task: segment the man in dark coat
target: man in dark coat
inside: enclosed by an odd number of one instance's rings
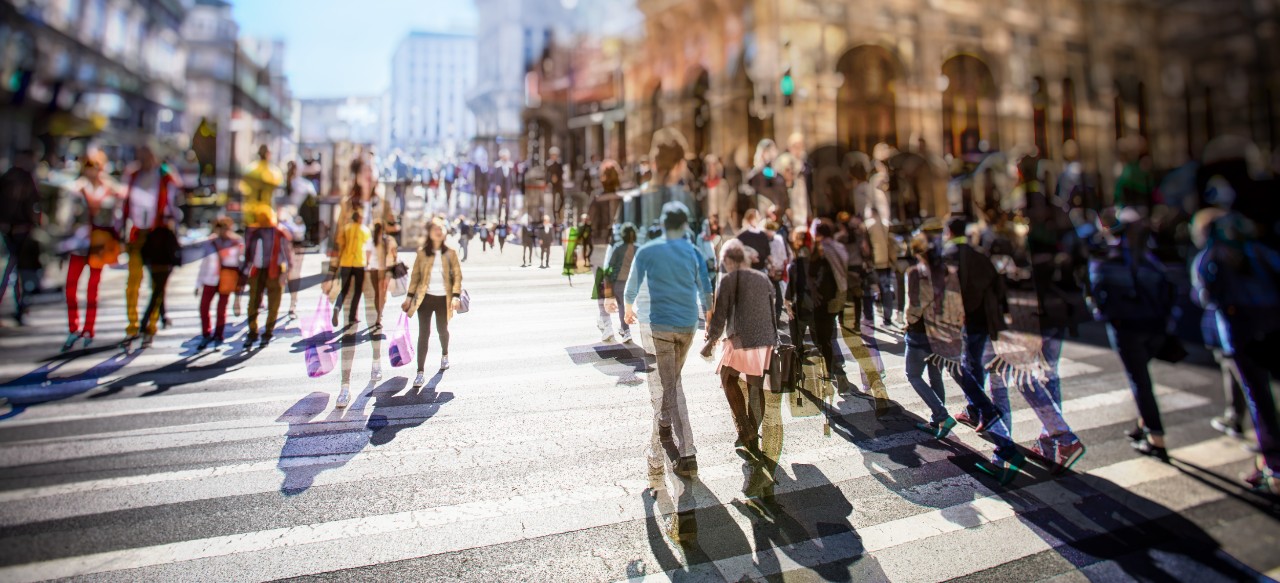
[[[517,182],[517,170],[512,162],[509,150],[503,148],[499,153],[499,160],[489,175],[489,182],[498,196],[499,204],[497,211],[498,215],[498,222],[505,222],[510,220],[509,213],[509,200]]]
[[[35,270],[18,265],[39,254],[34,252],[32,235],[40,222],[38,190],[34,176],[35,156],[29,149],[17,153],[13,166],[0,177],[0,232],[7,254],[3,277],[0,281],[0,301],[8,287],[11,274],[18,267],[19,273],[14,295],[16,307],[15,318],[21,326],[26,312],[28,287],[34,287],[35,281],[28,281],[24,275]]]
[[[1000,421],[1001,414],[985,391],[987,357],[992,354],[991,341],[999,332],[1007,329],[1004,316],[1008,309],[1004,279],[988,257],[969,244],[965,233],[968,223],[964,218],[954,218],[948,223],[944,236],[946,243],[943,254],[943,264],[957,269],[965,315],[964,334],[964,352],[961,365],[960,385],[969,403],[965,411],[956,416],[957,421],[973,426],[979,431],[983,431]]]

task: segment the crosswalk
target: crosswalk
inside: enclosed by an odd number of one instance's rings
[[[1065,416],[1091,450],[1074,472],[1058,478],[1033,465],[1006,491],[971,470],[993,446],[965,428],[939,442],[911,428],[928,411],[905,381],[899,338],[884,330],[871,332],[889,394],[902,410],[879,421],[865,398],[836,396],[825,415],[793,416],[796,394],[771,400],[782,418],[783,445],[775,495],[783,511],[766,521],[743,504],[744,465],[733,453],[734,427],[711,364],[691,355],[683,376],[701,468],[692,492],[699,524],[698,545],[680,549],[661,535],[667,518],[646,491],[644,452],[651,417],[644,355],[634,346],[600,344],[587,277],[568,282],[552,270],[520,269],[517,249],[502,257],[473,251],[463,268],[474,311],[451,322],[450,370],[433,376],[421,391],[410,388],[411,369],[390,369],[381,343],[383,380],[369,383],[375,347],[363,341],[348,356],[358,397],[346,412],[333,408],[339,373],[307,379],[294,322],[265,351],[193,354],[188,343],[199,328],[193,297],[171,293],[169,311],[175,327],[162,332],[153,349],[123,358],[108,349],[71,360],[48,359],[61,343],[61,310],[43,309],[32,316],[34,334],[0,334],[0,392],[15,408],[0,424],[0,581],[79,579],[99,581],[274,580],[318,575],[331,579],[641,581],[672,580],[1035,580],[1056,577],[1143,578],[1150,568],[1202,575],[1198,580],[1257,578],[1280,566],[1280,558],[1250,545],[1280,537],[1275,523],[1249,538],[1231,532],[1257,526],[1269,510],[1224,481],[1250,462],[1240,443],[1212,433],[1203,422],[1213,409],[1211,370],[1157,368],[1158,392],[1177,464],[1134,457],[1120,436],[1135,416],[1125,377],[1109,349],[1068,343],[1062,367]],[[1026,444],[1040,431],[1038,419],[1014,396],[1013,438]],[[99,331],[123,328],[122,301],[106,292]],[[176,274],[175,289],[188,289],[194,273],[187,267]],[[960,391],[948,380],[948,408],[962,407]],[[314,307],[319,287],[304,290],[299,306]],[[1212,528],[1181,516],[1213,512]],[[1211,541],[1189,551],[1173,540]],[[1188,478],[1188,468],[1202,468],[1207,479]]]

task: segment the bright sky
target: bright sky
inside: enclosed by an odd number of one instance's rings
[[[397,45],[411,31],[474,32],[477,16],[472,0],[231,0],[243,35],[283,39],[286,43],[286,70],[295,97],[306,98],[378,94],[389,86],[391,57]]]

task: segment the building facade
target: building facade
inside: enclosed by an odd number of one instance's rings
[[[451,155],[466,147],[466,140],[476,134],[476,116],[466,105],[467,90],[475,84],[477,73],[477,45],[475,36],[432,32],[413,32],[402,41],[395,52],[392,63],[392,78],[389,96],[388,145],[413,157]]]
[[[339,195],[349,182],[347,167],[355,156],[377,147],[384,134],[386,120],[383,114],[384,97],[380,96],[304,99],[295,101],[297,137],[299,157],[312,172],[310,177],[317,181],[321,196],[330,197]]]
[[[878,143],[954,161],[998,151],[1014,155],[1033,151],[1060,163],[1065,140],[1078,142],[1086,169],[1099,177],[1105,193],[1115,172],[1117,137],[1145,136],[1156,166],[1170,167],[1185,161],[1212,134],[1229,131],[1226,123],[1207,129],[1202,117],[1220,109],[1219,94],[1231,88],[1211,87],[1214,66],[1193,71],[1200,49],[1178,44],[1175,30],[1224,19],[1226,2],[1108,2],[1097,0],[794,0],[638,0],[645,27],[624,65],[628,153],[646,153],[653,130],[668,125],[682,129],[697,155],[715,153],[743,165],[761,138],[774,138],[784,149],[791,135],[802,135],[809,150],[825,146],[871,154]],[[1253,123],[1235,123],[1235,131],[1274,127],[1275,85],[1275,73],[1240,76],[1236,96],[1253,96]],[[1229,34],[1212,40],[1220,47],[1242,44]],[[1171,35],[1163,48],[1159,39]]]
[[[524,131],[522,114],[526,105],[526,76],[543,57],[547,49],[559,39],[569,39],[571,26],[570,13],[561,0],[476,0],[479,22],[476,45],[485,58],[478,60],[475,81],[468,94],[467,105],[475,115],[477,124],[476,143],[494,150],[498,143],[516,144]]]
[[[0,3],[0,110],[0,165],[5,167],[16,149],[40,148],[48,159],[79,156],[93,139],[114,159],[131,156],[133,147],[148,139],[158,138],[177,149],[185,148],[181,134],[181,118],[184,108],[185,49],[179,30],[190,7],[190,0],[13,0]]]
[[[242,38],[228,2],[221,0],[197,0],[183,24],[182,35],[187,45],[186,76],[187,109],[184,126],[199,162],[189,170],[188,183],[207,185],[225,193],[245,168],[255,159],[258,146],[264,144],[271,148],[277,158],[293,156],[295,148],[292,137],[292,96],[283,70],[284,44],[278,40]]]

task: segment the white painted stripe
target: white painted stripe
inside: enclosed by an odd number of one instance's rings
[[[246,580],[263,580],[373,564],[385,561],[418,557],[483,545],[489,545],[644,518],[647,510],[633,498],[639,492],[623,486],[587,487],[443,507],[217,537],[0,568],[0,579],[17,583],[200,561],[181,566],[186,569],[210,569],[208,559],[225,558],[237,562],[236,554],[271,552],[277,560],[254,567],[240,563],[247,570],[237,573]],[[960,505],[859,529],[863,546],[870,553],[1015,516],[1014,508],[998,497],[985,497]],[[1176,475],[1177,470],[1144,457],[1108,466],[1089,473],[1126,488]],[[1233,440],[1222,438],[1172,452],[1179,458],[1206,465],[1229,463],[1248,458]],[[1032,493],[1048,504],[1069,504],[1079,496],[1054,481],[1022,489],[1019,494]],[[343,542],[349,550],[353,539],[378,539],[378,552],[321,552],[331,543]],[[722,574],[735,564],[750,564],[752,554],[716,562]],[[304,561],[279,561],[283,553],[311,557]],[[134,577],[152,577],[145,572],[137,572]],[[555,520],[534,520],[549,515]]]

